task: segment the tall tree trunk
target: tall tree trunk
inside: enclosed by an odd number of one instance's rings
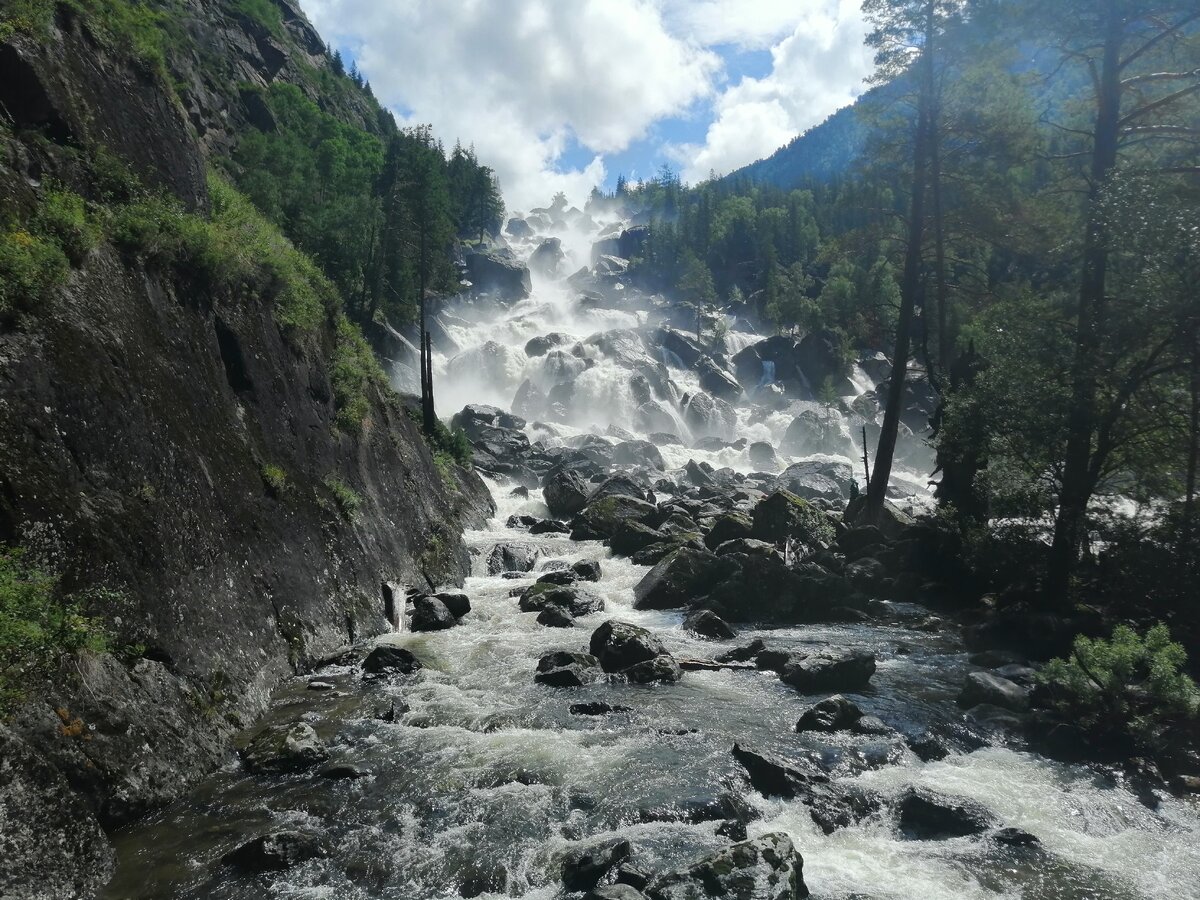
[[[427,303],[426,296],[428,261],[427,235],[422,227],[419,252],[420,330],[422,406],[422,421],[425,434],[432,436],[436,431],[436,415],[434,411],[431,356],[431,343],[427,326]]]
[[[1104,322],[1108,253],[1108,235],[1098,207],[1117,161],[1120,131],[1120,53],[1123,37],[1123,22],[1112,0],[1105,0],[1108,18],[1107,31],[1097,86],[1097,112],[1094,129],[1090,187],[1077,314],[1078,319],[1072,372],[1072,396],[1059,506],[1056,518],[1046,589],[1048,600],[1057,605],[1069,604],[1070,584],[1086,528],[1086,511],[1095,486],[1091,473],[1092,446],[1096,428],[1096,401],[1100,339]]]
[[[933,56],[934,22],[933,4],[930,3],[921,62],[922,70],[918,121],[916,129],[908,241],[901,287],[901,303],[893,360],[883,421],[877,449],[874,469],[868,486],[865,513],[865,521],[877,521],[883,510],[894,457],[911,343],[913,313],[921,286],[922,248],[924,232],[925,198],[928,178],[931,104],[933,87]]]
[[[1186,476],[1185,501],[1181,526],[1181,547],[1190,548],[1194,540],[1197,499],[1197,470],[1200,463],[1200,323],[1193,326],[1191,337],[1190,382],[1190,404],[1188,454]]]
[[[931,382],[941,395],[941,375],[951,364],[951,350],[949,345],[948,318],[949,293],[946,272],[945,224],[943,206],[941,158],[938,104],[934,104],[930,119],[930,180],[933,222],[935,242],[935,262],[937,349],[937,372],[926,349],[926,360]]]

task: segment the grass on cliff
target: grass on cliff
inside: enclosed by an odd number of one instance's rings
[[[87,614],[88,600],[84,596],[64,594],[56,576],[33,563],[22,549],[0,546],[0,721],[23,699],[28,686],[51,671],[64,654],[84,649],[102,652],[108,649],[109,636],[100,619]]]
[[[49,33],[57,11],[61,6],[83,16],[94,36],[102,42],[127,54],[148,71],[160,75],[166,73],[165,48],[169,18],[164,12],[138,0],[7,0],[0,12],[0,41],[5,41],[17,33],[38,37]]]

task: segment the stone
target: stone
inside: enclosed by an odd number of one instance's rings
[[[878,717],[869,715],[862,715],[851,727],[851,731],[857,734],[869,736],[883,736],[892,734],[894,730],[880,719]]]
[[[634,665],[666,654],[666,650],[660,641],[644,628],[615,620],[607,620],[592,633],[589,650],[606,672],[617,673]]]
[[[861,710],[855,703],[838,694],[821,701],[804,712],[794,728],[798,732],[812,731],[825,732],[835,732],[849,730],[864,716]]]
[[[365,672],[372,674],[410,674],[422,668],[422,664],[409,650],[399,647],[384,644],[375,647],[364,660],[362,667]]]
[[[247,770],[253,774],[266,774],[271,775],[290,774],[312,768],[326,761],[328,757],[328,750],[311,725],[304,722],[291,725],[279,725],[266,728],[252,739],[241,751],[242,760]]]
[[[716,657],[717,662],[741,663],[755,660],[766,648],[762,639],[756,639],[748,645],[730,650]]]
[[[760,502],[753,510],[753,538],[778,545],[789,539],[795,539],[810,547],[826,546],[834,540],[835,534],[832,523],[827,515],[807,501],[787,491],[776,491]]]
[[[575,627],[575,619],[569,610],[555,604],[548,604],[541,610],[536,619],[537,623],[546,627],[565,628]]]
[[[585,900],[645,900],[645,895],[631,885],[622,883],[599,886],[585,896]]]
[[[625,522],[610,539],[609,547],[616,556],[631,557],[640,551],[664,541],[667,537],[663,533],[640,522]]]
[[[571,535],[574,540],[603,540],[611,538],[627,523],[635,522],[644,524],[656,514],[656,507],[639,498],[627,495],[611,495],[600,497],[593,495],[588,501],[586,506],[575,518]]]
[[[920,840],[935,840],[979,834],[994,827],[994,817],[986,808],[972,800],[944,795],[924,788],[911,787],[895,803],[899,828],[907,837]]]
[[[573,617],[581,617],[605,610],[605,604],[603,598],[569,586],[561,586],[543,582],[539,582],[522,592],[518,605],[522,612],[541,612],[551,606],[557,606],[565,610]]]
[[[753,442],[748,449],[748,456],[752,466],[757,470],[768,471],[775,471],[780,464],[779,459],[773,446],[767,442]]]
[[[944,740],[931,732],[926,731],[908,738],[906,742],[915,755],[924,762],[939,761],[946,758],[950,752],[949,748]]]
[[[686,869],[656,878],[644,889],[648,900],[783,900],[799,900],[810,895],[803,879],[803,859],[786,833],[775,832],[728,847],[703,858]]]
[[[670,654],[662,654],[652,659],[637,663],[622,670],[618,674],[634,684],[673,683],[679,681],[682,676],[682,670],[678,662]]]
[[[570,891],[588,891],[594,888],[603,877],[632,853],[632,846],[628,840],[619,840],[572,852],[565,857],[562,863],[561,875],[564,886]]]
[[[488,574],[493,576],[508,572],[516,572],[520,573],[532,571],[541,555],[541,551],[536,547],[525,545],[506,543],[500,543],[495,546],[489,555],[487,566]]]
[[[414,632],[426,632],[443,630],[453,627],[457,624],[457,620],[443,602],[435,597],[418,597],[413,602],[414,609],[411,620],[411,627]]]
[[[966,709],[982,704],[987,704],[1015,712],[1023,712],[1029,709],[1029,696],[1027,690],[1014,682],[1000,676],[985,672],[972,672],[967,675],[965,683],[957,699],[958,704]]]
[[[317,773],[319,777],[329,780],[355,780],[366,777],[369,777],[371,773],[356,766],[349,764],[333,764],[323,768]]]
[[[839,691],[856,691],[865,689],[876,669],[875,655],[865,651],[841,649],[825,649],[802,657],[789,659],[780,674],[781,680],[803,693],[818,693],[832,690]]]
[[[711,550],[715,550],[725,543],[736,540],[751,539],[753,531],[753,523],[748,516],[738,513],[731,513],[720,517],[714,523],[704,539],[705,545]]]
[[[269,833],[243,844],[223,857],[222,861],[245,872],[259,873],[286,870],[308,860],[325,856],[326,852],[315,835],[304,832],[288,830]]]
[[[543,494],[545,502],[552,515],[557,518],[569,518],[583,510],[590,492],[587,482],[577,473],[571,470],[561,470],[549,475],[543,480]]]
[[[711,640],[732,640],[738,635],[730,625],[714,613],[708,610],[699,610],[690,614],[684,619],[683,628],[696,635]]]
[[[661,560],[634,588],[634,608],[639,609],[667,609],[685,607],[706,594],[713,586],[726,578],[736,570],[736,565],[727,558],[718,557],[713,553],[685,547]]]
[[[610,704],[603,701],[590,702],[573,704],[569,707],[569,711],[572,715],[587,716],[598,716],[621,712],[634,712],[633,708],[616,704]]]
[[[581,581],[590,582],[599,582],[602,576],[600,560],[592,559],[574,562],[569,569],[576,574]]]
[[[540,658],[535,677],[536,683],[554,687],[578,687],[594,683],[600,679],[601,674],[598,660],[591,654],[561,650],[548,653]]]
[[[515,302],[527,298],[533,289],[528,267],[497,253],[471,252],[466,257],[467,277],[478,292],[493,293],[506,302]]]
[[[467,595],[460,592],[442,592],[434,595],[450,612],[456,619],[460,619],[466,615],[471,611],[471,604]]]
[[[1013,827],[1005,827],[997,830],[991,836],[992,840],[1003,845],[1013,847],[1028,847],[1040,844],[1040,840],[1034,835],[1021,829]]]

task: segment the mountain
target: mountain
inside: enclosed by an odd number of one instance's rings
[[[248,184],[237,155],[252,135],[289,136],[273,97],[283,95],[368,160],[395,130],[356,73],[347,73],[291,0],[70,0],[24,0],[0,5],[0,683],[0,818],[5,832],[0,896],[91,896],[107,881],[113,858],[104,833],[172,800],[225,759],[231,735],[260,715],[275,684],[365,637],[386,631],[386,586],[460,584],[470,567],[461,532],[491,515],[491,500],[480,478],[423,439],[407,401],[393,392],[351,317],[339,274],[300,242],[337,236],[336,222],[289,240],[274,212],[246,198],[270,195],[272,183]]]

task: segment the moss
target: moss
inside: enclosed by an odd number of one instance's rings
[[[330,492],[339,513],[345,521],[352,521],[357,518],[363,501],[362,497],[335,475],[329,475],[324,481],[324,485]]]
[[[386,379],[378,362],[358,327],[341,314],[337,319],[334,353],[331,368],[331,376],[336,412],[336,427],[351,434],[360,430],[370,410],[369,390],[372,385],[385,386]]]
[[[265,28],[277,38],[283,35],[283,23],[281,14],[277,5],[269,0],[230,0],[229,5],[234,11],[243,15]]]
[[[69,260],[60,245],[55,241],[17,226],[11,226],[0,233],[0,319],[7,319],[19,313],[35,312],[52,290],[65,282],[70,270]]]
[[[68,594],[62,591],[57,575],[34,563],[21,548],[0,547],[0,717],[4,716],[23,699],[27,686],[51,672],[64,654],[84,649],[100,652],[107,650],[110,637],[101,620],[87,612],[100,594]]]
[[[260,471],[263,482],[270,494],[275,497],[282,497],[290,488],[286,472],[279,466],[272,464],[264,464]]]

